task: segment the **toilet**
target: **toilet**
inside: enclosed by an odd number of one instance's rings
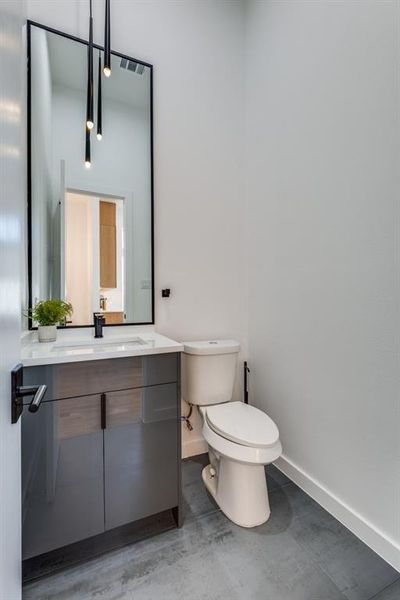
[[[245,403],[232,400],[238,353],[240,349],[239,343],[233,340],[209,340],[211,341],[184,342],[184,350],[182,360],[182,398],[190,405],[197,406],[202,414],[203,422],[202,433],[208,445],[209,455],[209,463],[202,471],[203,482],[210,493],[226,516],[237,525],[250,528],[260,525],[268,520],[270,511],[264,466],[276,460],[282,451],[278,428],[271,418],[262,411]]]

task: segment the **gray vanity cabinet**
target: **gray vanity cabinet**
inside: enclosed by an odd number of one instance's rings
[[[24,384],[46,383],[48,387],[47,397],[36,414],[23,410],[22,426],[23,559],[28,559],[163,511],[179,508],[180,480],[180,431],[179,354],[160,355],[92,361],[24,369]]]
[[[24,410],[22,421],[22,504],[23,560],[100,533],[104,530],[103,464],[102,454],[103,448],[103,434],[99,420],[100,397],[96,395],[82,398],[68,399],[43,403],[37,414]]]
[[[107,394],[106,420],[107,426],[104,432],[105,529],[110,529],[162,511],[171,507],[177,505],[178,473],[176,463],[178,451],[176,430],[177,416],[177,383],[171,383],[143,388]]]

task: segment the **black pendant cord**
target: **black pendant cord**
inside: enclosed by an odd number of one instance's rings
[[[88,76],[87,83],[87,100],[86,115],[85,138],[85,167],[90,169],[91,163],[91,130],[94,125],[94,109],[93,86],[93,27],[92,4],[92,0],[90,0],[89,29],[89,37],[87,61]]]
[[[98,88],[97,111],[97,139],[100,140],[102,139],[102,84],[101,80],[102,74],[102,66],[101,53],[99,50],[98,63]]]
[[[92,4],[92,0],[90,0],[89,32],[88,55],[88,70],[87,93],[87,105],[86,124],[89,129],[93,128],[94,124],[94,114],[93,73],[93,27]]]
[[[105,0],[105,22],[104,45],[104,73],[108,78],[111,74],[111,38],[110,40],[111,32],[110,21],[111,11],[110,0]]]

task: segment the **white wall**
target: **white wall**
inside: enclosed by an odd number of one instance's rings
[[[400,569],[399,499],[400,495],[399,329],[398,239],[398,157],[400,134],[398,116],[398,14],[398,2],[258,2],[248,3],[246,74],[248,259],[249,269],[249,331],[252,401],[267,411],[279,426],[285,455],[280,466],[312,492],[387,559]]]
[[[24,80],[26,64],[22,38],[24,3],[13,0],[3,0],[0,4],[0,214],[0,597],[9,600],[19,600],[21,596],[21,522],[20,465],[21,457],[20,424],[11,424],[10,413],[10,371],[20,360],[21,300],[21,290],[23,279],[22,265],[24,210],[26,205],[25,172],[24,99]]]

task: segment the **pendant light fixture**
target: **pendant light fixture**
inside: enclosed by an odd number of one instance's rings
[[[102,65],[101,56],[101,51],[99,51],[98,62],[98,87],[97,110],[97,139],[100,140],[102,139],[102,91],[101,80],[102,74],[101,69]]]
[[[94,110],[93,87],[93,27],[92,4],[92,0],[90,0],[89,30],[88,54],[87,59],[88,74],[87,85],[87,99],[86,122],[86,126],[89,130],[93,128],[94,124]]]
[[[91,166],[91,134],[90,130],[86,126],[85,131],[86,136],[85,141],[85,166],[88,170]]]
[[[111,51],[110,28],[110,0],[105,0],[105,23],[104,46],[104,64],[103,71],[105,76],[108,77],[111,75]]]

